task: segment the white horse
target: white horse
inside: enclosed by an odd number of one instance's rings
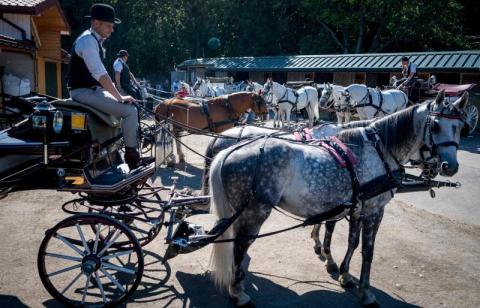
[[[425,80],[421,79],[418,79],[418,82],[423,83],[425,83],[426,81],[427,86],[427,87],[431,89],[436,83],[437,85],[437,80],[436,76],[432,74],[425,82]],[[399,80],[394,74],[390,79],[390,86],[395,86]]]
[[[407,95],[402,90],[390,90],[382,91],[373,88],[369,88],[365,85],[361,84],[352,84],[344,89],[341,93],[342,97],[342,101],[340,104],[341,108],[349,108],[352,110],[356,110],[361,120],[371,119],[388,115],[406,108],[408,101]]]
[[[345,87],[328,83],[324,87],[322,91],[319,103],[320,108],[329,109],[334,109],[336,113],[338,125],[350,122],[351,114],[350,109],[346,106],[342,105],[342,97],[341,93],[344,91]]]
[[[179,85],[180,88],[185,87],[187,89],[188,95],[189,96],[195,96],[195,92],[191,86],[187,83],[183,81],[181,81],[180,80]]]
[[[271,102],[273,106],[278,106],[278,109],[281,119],[283,114],[288,126],[290,122],[291,111],[295,108],[299,110],[306,108],[309,120],[309,127],[313,126],[315,119],[319,119],[318,96],[318,92],[316,88],[309,86],[303,87],[295,91],[280,84],[274,81],[270,78],[268,78],[264,86],[264,96],[266,97],[273,93]]]
[[[197,78],[197,80],[194,85],[193,89],[196,96],[201,97],[217,97],[222,95],[229,94],[225,89],[218,86],[214,87],[210,81],[201,78]]]

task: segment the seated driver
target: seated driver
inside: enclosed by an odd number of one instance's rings
[[[130,104],[134,99],[130,96],[122,96],[113,83],[104,66],[105,51],[102,45],[105,40],[109,37],[114,30],[114,25],[122,22],[117,18],[115,18],[115,11],[113,7],[107,4],[93,4],[90,11],[90,16],[85,16],[91,19],[91,28],[83,32],[75,41],[72,47],[68,83],[71,98],[80,103],[87,105],[116,117],[121,118],[122,131],[125,145],[125,160],[131,170],[152,159],[146,159],[142,160],[137,149],[138,116],[136,107]]]
[[[393,85],[398,89],[405,87],[414,86],[417,81],[417,68],[416,64],[410,62],[408,57],[404,56],[401,60],[402,72],[402,76],[404,76]]]

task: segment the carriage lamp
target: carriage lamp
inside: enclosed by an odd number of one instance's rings
[[[61,133],[63,125],[63,114],[61,111],[57,110],[54,114],[52,125],[53,129],[54,132],[58,134]]]
[[[51,105],[46,102],[42,102],[35,107],[33,113],[31,117],[32,128],[38,130],[42,131],[47,132],[51,129],[57,134],[61,133],[63,127],[64,119],[63,112],[57,109]]]

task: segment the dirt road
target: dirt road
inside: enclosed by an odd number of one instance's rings
[[[384,219],[378,233],[371,275],[371,284],[377,298],[383,307],[480,307],[480,227],[456,222],[395,200],[387,206]],[[246,279],[247,290],[258,307],[356,307],[360,305],[354,291],[346,291],[339,287],[336,277],[331,277],[325,270],[322,262],[314,253],[309,228],[296,230],[256,241],[249,251],[249,272]],[[43,306],[55,307],[59,305],[45,290],[40,281],[36,267],[36,255],[45,230],[67,216],[60,210],[60,205],[74,196],[69,194],[46,191],[31,191],[12,194],[0,202],[0,233],[3,237],[0,252],[0,305],[4,307]],[[233,307],[226,294],[216,291],[207,274],[209,260],[210,246],[188,255],[181,255],[162,266],[161,262],[165,247],[162,233],[154,242],[145,247],[146,261],[145,275],[140,287],[127,306],[176,307]],[[202,167],[202,160],[188,152],[187,157],[188,164],[176,171],[166,170],[159,180],[166,184],[171,183],[170,175],[179,175],[179,183],[199,190]],[[347,222],[341,221],[336,228],[332,243],[333,257],[340,263],[346,248]],[[293,220],[274,212],[264,225],[262,232],[271,231],[294,224]],[[359,247],[352,260],[351,273],[357,278],[360,270],[361,252]],[[199,137],[188,137],[188,143],[203,151],[207,139]],[[203,215],[191,220],[208,225],[213,223],[211,215]]]

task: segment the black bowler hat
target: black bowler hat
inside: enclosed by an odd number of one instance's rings
[[[117,57],[120,57],[129,56],[128,52],[125,50],[121,50],[117,53]]]
[[[121,20],[115,17],[115,11],[113,7],[107,4],[103,4],[101,3],[99,4],[95,4],[91,6],[90,11],[90,16],[84,16],[87,18],[103,21],[109,22],[117,24],[121,23]]]

